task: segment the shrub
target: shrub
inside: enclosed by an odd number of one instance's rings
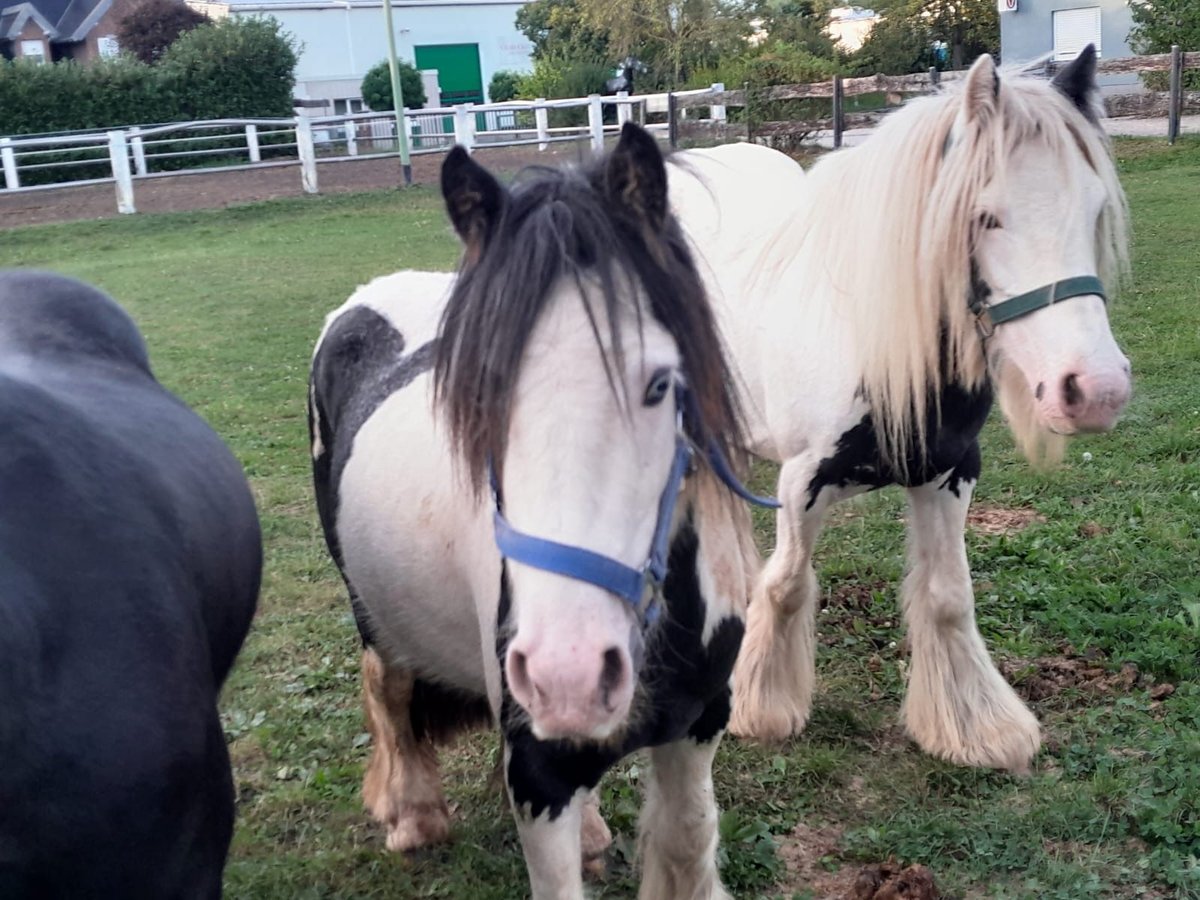
[[[297,61],[297,43],[291,35],[283,31],[275,19],[267,17],[241,19],[229,18],[193,29],[184,34],[163,53],[159,66],[178,97],[180,114],[187,119],[209,119],[229,117],[287,116],[293,115],[294,72]]]
[[[360,90],[365,103],[373,111],[380,112],[394,109],[394,103],[389,65],[386,60],[377,64],[367,72],[362,81]],[[404,106],[409,109],[422,109],[427,101],[424,85],[419,71],[411,64],[398,60],[399,77]]]
[[[143,0],[117,22],[116,33],[120,49],[131,54],[144,63],[154,63],[170,45],[184,33],[208,21],[207,17],[191,8],[182,0]]]
[[[502,70],[496,72],[489,83],[488,96],[491,102],[499,103],[514,99],[518,96],[520,81],[522,76],[517,72]]]

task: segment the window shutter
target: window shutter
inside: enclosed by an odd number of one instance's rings
[[[1094,43],[1098,56],[1102,55],[1101,36],[1101,9],[1097,7],[1054,11],[1053,16],[1054,61],[1068,61],[1074,59],[1088,43]]]

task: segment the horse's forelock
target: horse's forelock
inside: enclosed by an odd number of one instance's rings
[[[489,456],[502,460],[515,389],[528,342],[543,309],[565,278],[573,282],[583,303],[609,383],[624,408],[629,408],[622,371],[626,352],[641,345],[642,306],[634,301],[637,335],[622,334],[621,305],[630,303],[636,290],[645,299],[647,310],[675,340],[700,413],[699,430],[705,439],[712,436],[733,455],[742,447],[741,419],[732,388],[732,379],[699,273],[673,218],[657,233],[644,228],[602,193],[596,173],[538,168],[519,184],[487,247],[477,260],[464,261],[442,318],[435,370],[435,395],[470,484],[477,493],[484,487]]]

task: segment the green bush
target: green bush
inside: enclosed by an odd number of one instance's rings
[[[394,109],[394,104],[389,65],[386,60],[372,67],[363,78],[360,90],[365,103],[373,111],[380,112]],[[398,61],[399,76],[404,106],[409,109],[422,109],[427,101],[424,85],[419,71],[413,65],[403,61]]]
[[[489,84],[488,95],[491,102],[499,103],[514,99],[518,96],[521,78],[521,74],[512,71],[503,70],[495,72]]]
[[[162,54],[159,66],[177,96],[180,114],[187,119],[291,116],[293,112],[294,73],[297,60],[297,44],[292,36],[283,31],[275,18],[228,18],[186,32]]]
[[[521,77],[519,83],[519,93],[522,98],[529,99],[543,98],[549,99],[576,98],[602,92],[608,79],[612,77],[612,67],[599,60],[578,60],[556,55],[536,59],[532,72]]]
[[[296,50],[292,38],[282,33],[274,19],[228,20],[195,28],[177,39],[153,67],[128,56],[96,60],[84,66],[70,60],[46,65],[0,60],[0,135],[17,135],[181,122],[197,119],[276,117],[291,117]],[[22,183],[28,185],[109,175],[108,163],[101,151],[69,151],[38,158],[40,162],[101,158],[95,165],[21,172]],[[227,149],[239,156],[245,152],[241,129],[232,129],[229,135],[198,146]],[[157,170],[202,164],[198,160],[179,159],[154,162]],[[186,149],[180,146],[157,149]]]

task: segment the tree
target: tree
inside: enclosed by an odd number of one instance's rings
[[[1137,53],[1168,53],[1172,45],[1177,44],[1187,51],[1200,50],[1200,4],[1193,0],[1135,0],[1130,6],[1134,25],[1129,37],[1131,45]],[[1200,90],[1200,71],[1192,69],[1183,72],[1185,86],[1189,89]],[[1147,84],[1157,89],[1165,89],[1165,79],[1164,73],[1147,73]]]
[[[608,32],[605,28],[592,25],[586,19],[579,0],[533,0],[519,9],[515,18],[515,26],[533,45],[533,60],[556,56],[566,59],[577,59],[615,61],[617,55],[610,52]]]
[[[739,55],[745,52],[744,39],[748,32],[746,9],[736,3],[723,0],[626,0],[620,4],[607,0],[578,0],[585,24],[608,33],[610,51],[618,58],[632,55],[647,66],[651,81],[672,86],[683,84],[695,69],[715,66],[723,56]]]
[[[904,60],[914,60],[906,72],[932,65],[928,55],[933,41],[943,41],[949,49],[949,66],[960,70],[983,53],[999,54],[999,18],[996,0],[892,0],[877,4],[883,17],[858,53],[864,58],[877,57],[887,64],[879,70],[899,73]],[[881,28],[873,49],[869,49],[872,39]]]
[[[395,109],[389,64],[386,60],[372,67],[363,78],[360,89],[364,101],[371,110],[379,112]],[[420,72],[412,64],[397,60],[402,97],[404,106],[410,109],[420,109],[426,104],[427,98]]]
[[[517,97],[520,91],[520,84],[522,76],[516,72],[505,70],[499,70],[493,74],[488,90],[488,96],[491,102],[497,103],[509,101]]]
[[[165,50],[183,33],[207,22],[207,17],[191,8],[182,0],[144,0],[118,21],[115,31],[121,51],[129,52],[145,63],[155,63]]]
[[[196,119],[292,115],[297,47],[294,37],[283,31],[275,18],[243,18],[230,17],[189,30],[166,49],[158,65],[171,79],[186,117]]]

